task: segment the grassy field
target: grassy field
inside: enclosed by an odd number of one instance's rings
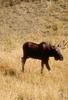
[[[64,0],[56,0],[56,3],[54,2],[55,0],[53,0],[52,4],[50,4],[48,0],[46,0],[46,4],[42,2],[41,4],[37,3],[31,3],[33,2],[27,3],[28,2],[23,2],[19,4],[13,5],[11,8],[10,6],[4,7],[0,7],[0,100],[68,100],[68,43],[65,47],[63,41],[67,42],[68,40],[68,17],[67,8],[68,8],[67,4],[68,4],[66,0],[64,3]],[[54,58],[50,58],[49,64],[50,64],[51,69],[50,73],[45,67],[42,76],[40,72],[41,70],[41,65],[39,60],[32,59],[28,59],[25,65],[25,71],[23,74],[21,70],[22,69],[21,58],[23,56],[22,45],[27,41],[32,41],[38,43],[42,41],[46,41],[56,45],[60,43],[61,47],[60,49],[64,57],[64,59],[61,63],[61,61],[55,61]]]
[[[40,61],[38,60],[31,59],[27,60],[25,67],[25,71],[23,74],[21,71],[22,66],[21,63],[22,50],[21,44],[23,44],[26,40],[27,42],[28,36],[30,41],[39,42],[41,40],[42,42],[42,39],[46,41],[50,41],[50,38],[52,43],[53,43],[58,40],[59,42],[60,40],[60,36],[51,36],[51,39],[49,36],[47,37],[40,36],[36,34],[35,37],[37,39],[31,38],[34,37],[32,34],[26,36],[26,39],[21,41],[20,45],[13,50],[9,50],[7,46],[7,48],[6,51],[1,51],[0,54],[0,86],[0,99],[3,100],[67,100],[68,98],[68,67],[68,49],[66,45],[66,48],[61,50],[64,57],[64,61],[62,62],[58,61],[57,63],[53,58],[50,58],[50,62],[49,63],[51,68],[51,72],[48,72],[48,71],[45,66],[44,71],[42,75],[40,73],[41,68]],[[62,36],[61,39],[66,39],[66,37]],[[10,51],[7,51],[8,50]]]

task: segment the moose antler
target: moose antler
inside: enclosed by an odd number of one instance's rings
[[[60,41],[56,46],[62,48],[60,49],[65,49],[67,44],[68,44],[68,41],[62,40],[64,41]]]
[[[66,46],[68,42],[67,40],[64,44],[64,46]]]

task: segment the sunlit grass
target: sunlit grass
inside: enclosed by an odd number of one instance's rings
[[[52,60],[51,58],[49,63],[51,68],[51,72],[48,72],[48,71],[45,66],[44,69],[42,76],[40,72],[41,68],[41,65],[39,60],[30,59],[28,60],[27,61],[25,65],[25,71],[23,74],[21,71],[21,66],[22,68],[21,61],[21,56],[23,55],[22,50],[22,46],[25,41],[27,41],[27,37],[29,39],[28,41],[40,42],[41,41],[47,41],[53,43],[53,44],[59,41],[60,41],[60,36],[51,36],[51,38],[48,37],[50,36],[44,37],[40,34],[36,34],[34,39],[34,35],[32,34],[27,34],[26,37],[21,38],[16,36],[16,38],[12,38],[11,37],[6,39],[6,44],[7,42],[6,48],[9,48],[8,47],[9,44],[10,46],[9,49],[11,52],[8,51],[8,49],[5,50],[7,51],[2,51],[1,49],[0,56],[0,81],[1,79],[0,86],[0,91],[1,95],[0,98],[2,98],[2,100],[4,100],[4,96],[6,98],[5,100],[37,100],[67,100],[67,92],[66,86],[67,78],[67,74],[64,74],[68,72],[66,71],[67,67],[67,48],[65,48],[62,52],[65,58],[66,59],[62,62],[56,62],[53,58]],[[19,44],[15,46],[15,49],[12,45],[11,47],[12,44],[17,44],[17,43]],[[67,39],[63,36],[62,35],[62,40],[65,39]],[[14,39],[17,39],[18,42],[14,42],[16,41]],[[13,42],[11,43],[7,41],[11,41]],[[20,39],[20,43],[19,41],[18,39]],[[14,41],[12,41],[13,39]]]
[[[0,100],[68,100],[68,43],[65,47],[63,41],[68,41],[67,22],[68,15],[67,12],[67,2],[66,2],[63,0],[53,0],[50,2],[51,0],[41,0],[45,2],[40,3],[42,4],[36,3],[36,6],[34,2],[27,3],[23,2],[19,4],[19,2],[16,6],[15,2],[16,3],[15,1],[23,1],[21,0],[2,0],[0,2],[3,1],[3,6],[2,8],[1,6],[0,9]],[[22,67],[21,58],[23,56],[23,52],[22,48],[23,44],[27,41],[31,41],[37,43],[43,42],[42,41],[51,43],[52,44],[57,46],[60,42],[61,47],[60,48],[61,52],[63,55],[64,59],[62,62],[58,61],[55,61],[54,58],[50,58],[49,60],[50,68],[51,66],[51,71],[49,72],[46,67],[47,66],[44,67],[43,74],[39,73],[41,72],[41,62],[38,60],[33,59],[29,59],[26,61],[24,73],[21,71]],[[29,0],[23,0],[24,1],[31,1]],[[8,6],[6,7],[4,7],[4,6]],[[61,48],[62,46],[63,48],[63,49]]]

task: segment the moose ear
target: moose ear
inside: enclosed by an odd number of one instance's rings
[[[57,46],[56,51],[59,52],[60,52],[60,50]]]
[[[53,51],[55,48],[55,46],[50,46]]]

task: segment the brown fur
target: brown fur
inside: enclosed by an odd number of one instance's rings
[[[47,69],[50,70],[50,67],[48,63],[49,57],[54,57],[56,61],[57,60],[63,60],[63,57],[61,53],[60,52],[59,48],[45,42],[40,42],[42,43],[38,44],[31,42],[27,42],[25,43],[24,43],[23,47],[23,51],[22,64],[22,70],[24,73],[24,65],[26,61],[28,58],[32,58],[41,60],[41,67],[42,65],[41,70],[41,74],[43,72],[44,64],[46,64]]]

